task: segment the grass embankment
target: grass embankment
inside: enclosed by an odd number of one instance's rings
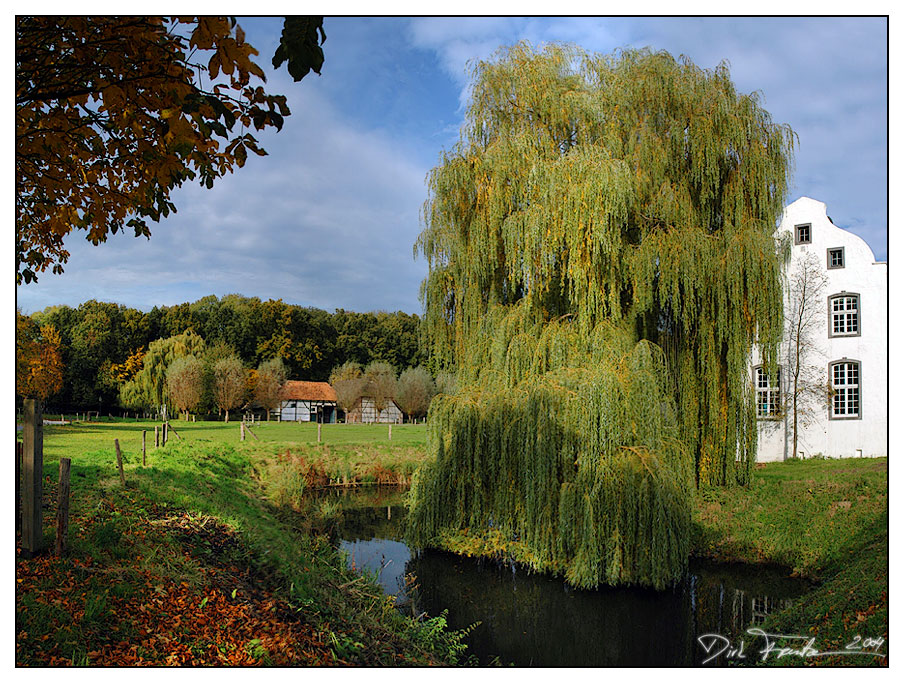
[[[148,467],[141,467],[140,429],[137,449],[121,424],[102,430],[103,449],[84,447],[84,440],[102,437],[70,426],[45,430],[45,546],[52,546],[52,517],[55,506],[58,457],[72,457],[70,553],[62,560],[46,553],[33,559],[17,559],[16,622],[16,662],[21,665],[70,664],[115,665],[154,664],[232,665],[261,664],[283,665],[449,663],[461,652],[456,636],[444,630],[442,618],[419,623],[400,616],[376,586],[346,569],[334,548],[323,537],[310,533],[307,521],[268,498],[267,464],[273,462],[273,452],[287,447],[264,443],[229,444],[189,438],[183,423],[184,442],[148,450]],[[126,489],[119,482],[111,439],[119,437],[125,456]]]
[[[813,647],[823,653],[861,647],[865,638],[883,638],[884,644],[877,650],[888,653],[888,505],[887,458],[873,459],[810,460],[768,464],[755,470],[750,487],[699,490],[694,515],[693,554],[721,561],[775,564],[788,567],[794,574],[816,580],[819,585],[795,602],[794,606],[770,616],[763,627],[767,632],[816,638]],[[789,655],[779,659],[774,655],[768,661],[779,664],[862,665],[887,663],[887,658],[857,655],[804,658]],[[783,645],[799,649],[806,641],[787,641]]]

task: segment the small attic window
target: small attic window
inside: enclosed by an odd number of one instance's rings
[[[811,243],[811,224],[795,225],[794,236],[794,241],[795,245],[800,244],[807,244]]]
[[[828,269],[835,269],[844,268],[845,264],[844,257],[844,247],[837,248],[831,248],[827,250],[827,265]]]

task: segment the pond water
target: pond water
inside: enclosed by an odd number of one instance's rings
[[[448,625],[455,630],[480,622],[467,637],[468,652],[482,664],[498,663],[522,666],[697,666],[721,649],[721,644],[707,652],[697,639],[712,634],[724,636],[736,647],[746,638],[747,661],[754,662],[759,646],[743,633],[748,627],[761,623],[768,613],[784,607],[811,587],[806,582],[788,577],[778,569],[691,561],[688,574],[675,587],[664,591],[630,588],[573,589],[561,579],[492,561],[469,558],[434,550],[412,551],[403,541],[405,513],[403,491],[370,488],[329,494],[330,504],[340,510],[329,532],[347,556],[347,561],[354,569],[374,574],[385,592],[395,596],[398,608],[411,614],[435,616],[448,609]],[[717,657],[706,665],[726,664],[724,657]]]

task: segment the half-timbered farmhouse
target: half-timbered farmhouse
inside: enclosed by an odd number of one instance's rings
[[[280,421],[289,421],[335,423],[337,419],[337,397],[335,391],[329,383],[325,382],[299,381],[291,380],[287,381],[282,393],[282,401],[278,412]]]
[[[403,419],[403,414],[395,402],[390,399],[383,409],[378,411],[373,399],[365,396],[358,399],[346,417],[346,422],[351,423],[402,423]]]

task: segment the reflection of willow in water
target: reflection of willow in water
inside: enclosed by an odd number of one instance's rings
[[[696,637],[715,632],[730,638],[743,637],[744,630],[766,611],[788,605],[791,596],[801,594],[803,586],[768,570],[751,571],[692,563],[692,571],[671,590],[661,592],[628,588],[589,590],[572,590],[559,579],[512,570],[493,562],[469,560],[445,553],[426,551],[409,561],[406,571],[416,577],[416,587],[410,596],[415,611],[436,614],[448,608],[450,627],[459,628],[482,622],[468,639],[469,651],[485,664],[497,656],[501,662],[540,666],[667,666],[700,664],[706,656]]]

